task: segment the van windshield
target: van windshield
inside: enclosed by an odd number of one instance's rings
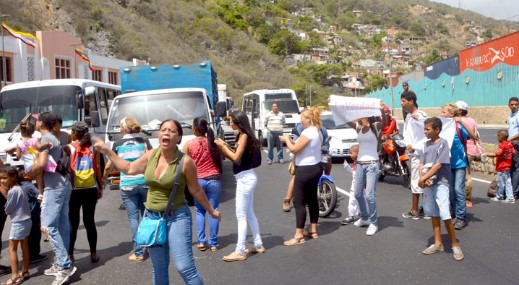
[[[127,97],[116,97],[111,108],[107,128],[108,133],[116,134],[120,132],[120,120],[127,116],[136,119],[144,130],[153,131],[158,130],[161,123],[168,119],[174,119],[180,122],[184,128],[184,134],[192,133],[191,127],[194,118],[199,117],[206,118],[210,123],[208,107],[203,92],[192,92],[174,92],[158,94],[151,94]]]
[[[75,95],[83,90],[78,86],[47,86],[26,88],[4,91],[0,93],[0,133],[10,133],[24,117],[28,113],[32,113],[51,112],[61,116],[63,120],[63,127],[69,127],[78,119],[78,112]]]
[[[341,125],[336,125],[332,115],[322,115],[321,118],[321,122],[323,127],[328,130],[335,129],[346,129],[351,127],[346,123]]]
[[[275,102],[278,106],[278,110],[286,114],[295,113],[299,113],[299,109],[298,102],[295,100],[270,100],[264,102],[264,111],[268,111],[272,110],[272,106]]]

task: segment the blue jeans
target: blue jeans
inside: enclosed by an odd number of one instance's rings
[[[43,196],[43,201],[41,207],[41,222],[44,229],[48,234],[48,238],[56,257],[55,266],[59,269],[67,269],[72,266],[72,262],[68,256],[68,250],[70,243],[69,205],[72,190],[70,184],[66,184],[60,188],[50,189],[46,187]]]
[[[283,158],[283,145],[278,137],[284,134],[281,132],[273,132],[269,131],[267,136],[268,142],[268,161],[272,161],[273,159],[273,151],[275,146],[277,149],[277,154],[278,160],[282,160]]]
[[[128,217],[129,225],[133,243],[133,251],[136,256],[141,257],[143,256],[143,248],[136,244],[136,237],[138,229],[140,215],[143,215],[144,211],[144,203],[147,197],[148,187],[144,185],[136,185],[130,190],[120,190],[120,195],[125,206],[126,212]]]
[[[497,186],[496,197],[501,200],[503,199],[507,199],[511,200],[515,198],[514,197],[511,180],[510,173],[510,171],[503,171],[497,173]]]
[[[247,227],[250,226],[252,233],[255,248],[258,248],[262,246],[262,240],[260,234],[259,224],[255,215],[253,207],[254,197],[254,189],[257,184],[257,177],[253,169],[249,169],[241,172],[235,175],[237,181],[236,194],[236,215],[238,223],[238,239],[235,251],[241,254],[244,254],[247,234]]]
[[[377,213],[376,198],[376,187],[380,171],[378,163],[366,164],[361,164],[357,163],[357,167],[355,175],[355,197],[357,200],[360,212],[360,217],[362,220],[366,220],[369,218],[372,224],[377,225],[378,219]]]
[[[198,179],[199,184],[204,191],[206,195],[209,202],[214,209],[218,209],[219,205],[221,190],[221,181],[216,179],[212,180]],[[206,211],[204,207],[195,200],[196,214],[196,224],[198,239],[198,244],[205,244],[206,240],[205,227],[205,219]],[[218,242],[217,237],[219,229],[219,223],[218,219],[214,219],[209,215],[208,219],[209,227],[209,232],[210,236],[208,244],[211,246],[217,246]]]
[[[177,271],[183,279],[186,284],[203,284],[203,281],[196,268],[192,248],[192,227],[191,214],[188,206],[183,207],[174,211],[167,217],[168,243],[163,246],[159,246],[149,247],[149,253],[153,268],[153,285],[165,285],[169,284],[169,274],[168,270],[170,261],[170,255],[172,256]],[[151,218],[163,214],[155,212],[149,211],[146,214]]]
[[[451,169],[452,174],[452,178],[450,184],[450,202],[452,211],[455,217],[464,221],[466,221],[466,197],[465,188],[466,172],[466,168],[461,168],[457,169]]]

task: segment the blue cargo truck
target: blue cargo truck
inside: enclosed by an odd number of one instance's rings
[[[182,125],[184,134],[180,148],[188,140],[194,137],[191,126],[194,118],[203,116],[211,125],[216,134],[223,136],[219,123],[221,117],[225,116],[225,102],[218,102],[217,74],[213,69],[210,61],[204,61],[199,63],[182,65],[169,65],[149,66],[151,65],[124,67],[120,69],[122,95],[115,98],[112,103],[108,117],[106,142],[111,143],[121,138],[119,126],[121,119],[127,116],[135,117],[155,148],[158,144],[157,135],[160,123],[167,119],[177,119]]]

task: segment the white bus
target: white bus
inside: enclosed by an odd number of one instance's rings
[[[18,166],[23,164],[5,151],[15,145],[21,139],[20,132],[13,132],[21,121],[28,113],[35,114],[48,111],[61,116],[63,121],[63,129],[68,130],[75,121],[85,121],[91,128],[91,132],[104,135],[106,128],[109,108],[112,101],[121,92],[120,86],[86,79],[57,79],[53,80],[31,81],[4,86],[0,93],[0,156],[4,163]]]
[[[300,121],[300,111],[297,97],[294,91],[290,89],[263,89],[261,90],[257,90],[244,94],[242,106],[242,110],[246,113],[251,123],[251,126],[255,132],[256,137],[264,144],[266,144],[267,132],[265,125],[265,117],[268,112],[271,111],[273,103],[277,103],[279,111],[283,112],[286,117],[283,133],[286,135],[290,134],[292,130]]]

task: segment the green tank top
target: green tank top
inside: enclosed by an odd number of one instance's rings
[[[159,148],[154,149],[144,173],[144,178],[149,188],[147,195],[147,199],[144,206],[149,210],[162,212],[166,210],[168,200],[172,190],[172,188],[176,178],[175,176],[178,165],[178,154],[181,152],[177,149],[176,155],[172,162],[169,165],[165,173],[160,179],[156,179],[154,173],[158,163],[162,150]],[[180,178],[180,183],[171,206],[171,210],[176,210],[182,207],[185,203],[185,199],[184,190],[186,186],[186,179],[184,173]]]

